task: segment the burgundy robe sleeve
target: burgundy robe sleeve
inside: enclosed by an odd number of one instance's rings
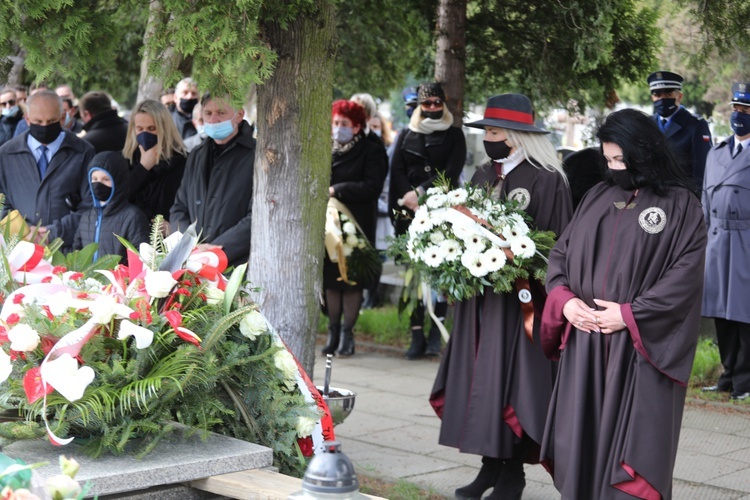
[[[688,384],[698,335],[701,303],[706,241],[706,232],[701,208],[696,200],[687,207],[680,221],[673,229],[673,246],[672,257],[659,280],[648,289],[643,291],[631,304],[622,304],[621,310],[636,350],[657,369],[678,383]]]

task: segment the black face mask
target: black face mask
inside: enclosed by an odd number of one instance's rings
[[[198,99],[183,99],[181,98],[179,102],[179,106],[182,111],[186,114],[190,115],[195,107],[198,103]]]
[[[627,169],[619,170],[609,169],[609,174],[616,184],[620,186],[622,189],[627,191],[634,190],[636,187],[631,174]]]
[[[672,98],[663,98],[657,101],[653,102],[654,112],[660,116],[665,118],[671,116],[677,108],[676,99]]]
[[[96,199],[103,202],[108,200],[112,192],[112,187],[106,185],[100,182],[92,182],[92,191]]]
[[[493,142],[488,141],[484,141],[484,147],[487,154],[490,158],[494,160],[498,160],[507,158],[510,154],[511,150],[511,146],[508,146],[507,141]]]
[[[423,118],[425,118],[439,120],[443,117],[444,111],[445,110],[433,111],[429,111],[421,110],[421,114]]]
[[[29,131],[31,136],[42,144],[47,145],[55,141],[62,131],[61,123],[56,122],[45,126],[44,125],[32,124],[29,125]]]

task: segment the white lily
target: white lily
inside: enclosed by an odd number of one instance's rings
[[[43,380],[50,385],[69,401],[72,402],[76,401],[82,397],[86,388],[93,382],[95,375],[94,370],[88,366],[79,367],[77,362],[69,353],[65,353],[53,360],[44,362],[41,367],[41,375]]]
[[[118,336],[118,340],[123,340],[132,335],[136,340],[136,347],[139,349],[143,349],[149,347],[153,340],[153,331],[135,324],[128,320],[121,321]]]
[[[128,318],[135,311],[127,306],[118,302],[116,297],[108,295],[97,297],[97,300],[91,302],[89,309],[92,316],[92,320],[99,324],[109,324],[113,318],[123,319]]]

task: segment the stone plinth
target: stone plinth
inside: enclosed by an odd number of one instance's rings
[[[146,498],[150,493],[144,490],[152,489],[152,494],[168,485],[174,485],[178,491],[184,488],[183,483],[222,474],[271,466],[272,462],[272,449],[229,437],[211,434],[205,442],[196,434],[186,438],[180,431],[175,431],[172,435],[162,440],[151,453],[140,459],[130,455],[116,456],[107,454],[95,459],[85,455],[75,441],[67,446],[56,447],[46,440],[19,441],[4,447],[3,452],[13,458],[19,458],[27,463],[50,462],[45,466],[35,470],[44,479],[60,473],[58,457],[62,454],[76,459],[82,465],[76,478],[81,485],[89,482],[94,486],[89,490],[88,495],[103,497],[113,495],[117,498]],[[159,497],[163,499],[169,497],[164,490]]]

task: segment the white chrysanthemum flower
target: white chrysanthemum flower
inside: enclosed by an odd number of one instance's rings
[[[463,240],[465,244],[467,251],[472,252],[481,253],[487,248],[488,244],[488,240],[480,236],[475,234],[471,234],[470,236]]]
[[[356,247],[359,245],[359,240],[355,234],[348,234],[345,240],[347,246]]]
[[[415,249],[416,244],[419,242],[419,239],[413,237],[408,240],[407,245],[407,253],[411,260],[418,260],[421,252]]]
[[[535,243],[530,237],[526,236],[520,236],[511,240],[510,241],[510,248],[514,255],[520,258],[530,258],[534,256],[536,249]]]
[[[487,275],[489,271],[482,261],[481,254],[476,252],[466,251],[461,257],[461,261],[464,267],[468,269],[471,274],[476,277],[483,277]]]
[[[420,213],[419,209],[409,227],[410,234],[420,234],[429,230],[434,226],[434,222],[426,211]]]
[[[257,338],[257,336],[265,333],[268,329],[266,320],[259,311],[251,311],[243,317],[239,324],[239,329],[243,336],[253,341]]]
[[[527,236],[529,232],[529,228],[525,222],[521,221],[514,220],[510,220],[506,219],[507,224],[502,228],[502,234],[505,239],[508,240],[524,236]]]
[[[482,262],[487,268],[489,273],[495,272],[502,268],[505,264],[507,260],[505,253],[499,248],[493,247],[488,250],[481,255]]]
[[[451,205],[461,205],[467,202],[468,197],[468,193],[465,189],[461,188],[456,189],[451,191],[447,193]]]
[[[484,191],[480,189],[476,189],[471,193],[470,198],[471,200],[476,202],[481,201],[484,196]]]
[[[455,240],[447,239],[440,243],[441,250],[443,251],[444,256],[444,260],[450,262],[455,261],[459,257],[461,250],[461,246],[459,242]]]
[[[440,246],[436,245],[431,245],[424,250],[421,257],[424,262],[429,266],[435,268],[439,267],[443,263],[444,259],[443,251]]]
[[[440,194],[445,194],[446,190],[446,187],[440,187],[434,186],[427,189],[426,192],[427,195]]]
[[[446,238],[445,234],[441,231],[433,231],[430,235],[430,241],[434,244],[438,244],[445,240]]]
[[[430,208],[435,209],[447,206],[448,202],[448,196],[444,194],[435,194],[428,197],[425,203],[426,206]]]
[[[346,234],[347,234],[351,235],[356,234],[356,227],[354,223],[350,222],[345,222],[342,226],[342,231]]]
[[[39,333],[29,325],[23,323],[19,323],[7,332],[7,336],[11,343],[10,348],[11,350],[19,352],[30,352],[37,348],[40,341]]]

